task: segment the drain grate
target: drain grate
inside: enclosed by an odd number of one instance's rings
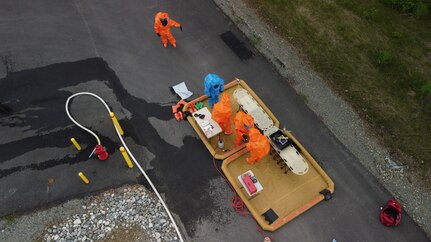
[[[222,40],[229,46],[240,59],[245,60],[250,58],[254,56],[254,53],[244,45],[244,43],[239,40],[231,31],[228,31],[220,35]]]

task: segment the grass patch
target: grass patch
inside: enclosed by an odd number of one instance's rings
[[[381,0],[381,2],[394,9],[404,13],[410,13],[414,14],[414,16],[419,18],[425,15],[429,12],[429,10],[431,7],[431,1],[429,0]]]
[[[431,5],[429,1],[411,1],[416,5],[403,8],[389,4],[404,2],[393,0],[366,0],[362,1],[350,0],[247,0],[262,18],[281,35],[305,54],[311,64],[340,95],[349,102],[370,125],[378,137],[394,152],[412,158],[409,165],[431,175],[431,15],[428,10]]]
[[[15,216],[12,214],[8,215],[7,215],[0,217],[1,221],[2,219],[6,224],[7,225],[11,225],[15,220]]]
[[[239,24],[243,23],[243,19],[239,16],[235,15],[234,20],[237,25],[239,25]]]
[[[308,96],[302,93],[299,93],[300,98],[304,101],[302,102],[308,103]]]
[[[375,61],[377,65],[382,66],[389,65],[391,60],[391,55],[387,52],[383,50],[377,50],[375,54]]]
[[[262,40],[261,37],[254,32],[249,36],[249,40],[251,44],[255,47],[259,46],[260,45]]]

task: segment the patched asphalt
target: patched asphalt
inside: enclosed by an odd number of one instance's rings
[[[335,182],[335,194],[332,200],[321,203],[272,234],[279,241],[331,241],[334,237],[339,241],[427,241],[426,235],[408,216],[404,216],[402,224],[396,229],[384,228],[378,221],[379,206],[392,197],[362,166],[354,156],[341,144],[306,106],[285,80],[280,77],[266,60],[253,49],[225,15],[210,1],[75,1],[55,2],[47,1],[1,1],[0,20],[0,54],[3,65],[0,74],[0,102],[13,110],[11,114],[0,114],[0,214],[21,213],[127,183],[145,183],[137,169],[128,170],[118,151],[119,141],[115,134],[109,117],[101,104],[89,97],[78,97],[71,105],[72,115],[99,134],[110,155],[110,159],[104,162],[87,158],[95,144],[94,138],[77,127],[68,119],[64,110],[65,100],[73,93],[81,91],[93,92],[103,97],[118,116],[126,134],[126,141],[166,199],[188,239],[194,241],[230,241],[239,240],[260,241],[261,237],[251,219],[235,214],[230,207],[230,191],[213,167],[212,158],[186,121],[179,123],[172,116],[170,106],[179,99],[168,88],[184,80],[196,98],[203,93],[203,77],[210,72],[216,72],[228,82],[236,77],[246,80],[249,84],[286,127],[294,133]],[[184,32],[173,30],[179,48],[164,48],[152,29],[154,14],[161,10],[169,11],[171,17],[183,25]],[[247,60],[241,60],[221,39],[219,35],[229,30],[238,36],[257,55]],[[84,185],[76,175],[81,170],[91,179],[90,185]],[[84,147],[80,153],[70,143],[70,137],[75,137]]]

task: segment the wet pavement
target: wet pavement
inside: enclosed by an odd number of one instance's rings
[[[335,183],[334,199],[319,204],[272,234],[277,241],[342,241],[428,241],[425,234],[407,215],[396,230],[381,226],[377,218],[380,206],[392,197],[307,107],[286,81],[275,72],[270,64],[249,45],[256,56],[243,61],[220,39],[220,34],[230,30],[242,40],[246,41],[233,24],[211,1],[80,1],[2,1],[0,13],[0,55],[2,62],[0,69],[0,102],[13,110],[10,114],[0,114],[0,214],[20,213],[127,183],[146,183],[137,169],[128,170],[118,151],[120,143],[102,104],[89,97],[79,97],[71,104],[71,111],[76,119],[97,132],[111,157],[106,162],[88,158],[95,144],[94,138],[74,125],[67,117],[64,108],[67,97],[79,91],[93,92],[104,98],[118,117],[125,131],[126,142],[165,197],[188,239],[192,241],[260,241],[261,237],[252,219],[235,214],[230,205],[231,192],[214,168],[211,156],[187,122],[177,122],[172,116],[170,106],[179,99],[168,88],[184,80],[196,98],[203,93],[203,78],[207,73],[216,72],[227,82],[237,77],[245,80],[279,119],[282,127],[286,126],[319,162]],[[177,40],[178,47],[165,49],[153,31],[154,14],[161,10],[168,11],[173,19],[181,23],[184,31],[174,28],[173,33]],[[90,179],[90,185],[84,185],[76,174],[82,170]],[[79,153],[70,143],[70,137],[75,137],[84,148]]]

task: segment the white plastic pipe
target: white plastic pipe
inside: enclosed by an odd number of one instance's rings
[[[161,196],[148,176],[144,170],[141,166],[137,161],[134,156],[129,149],[116,126],[113,123],[113,125],[122,144],[132,159],[135,164],[139,169],[146,179],[162,204],[170,219],[175,228],[177,234],[181,242],[185,242],[184,241],[177,225],[167,206],[163,200]],[[112,112],[109,107],[103,99],[93,93],[87,92],[81,92],[72,95],[67,99],[65,107],[67,115],[77,126],[86,131],[95,137],[98,143],[101,144],[99,137],[92,131],[78,123],[70,114],[69,109],[69,102],[74,98],[78,96],[85,95],[93,96],[103,103],[107,110],[108,114]]]

